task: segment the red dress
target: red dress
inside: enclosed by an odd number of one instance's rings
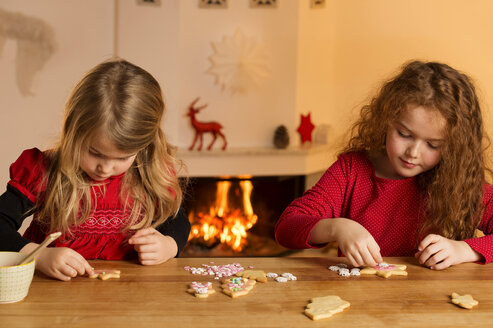
[[[309,190],[301,197],[295,200],[285,209],[276,226],[276,240],[282,245],[288,248],[297,249],[318,247],[322,245],[310,245],[307,240],[313,227],[322,219],[343,217],[354,220],[366,228],[371,234],[380,247],[382,256],[413,256],[417,250],[418,239],[416,233],[420,225],[419,209],[424,207],[424,200],[414,177],[400,180],[383,179],[376,176],[374,169],[366,154],[361,152],[340,155],[338,159],[325,173],[315,186]],[[486,233],[484,237],[468,239],[464,241],[473,249],[484,256],[486,263],[493,261],[493,187],[485,183],[483,201],[485,208],[483,216],[479,229]]]
[[[135,257],[136,253],[127,242],[131,232],[122,232],[130,215],[130,208],[125,211],[119,195],[121,185],[124,174],[112,177],[104,181],[105,190],[98,186],[92,186],[91,191],[91,202],[97,205],[91,212],[88,218],[83,224],[70,228],[72,235],[66,232],[54,243],[56,247],[68,247],[75,250],[87,259],[119,260],[125,258]],[[35,148],[24,151],[15,163],[11,165],[10,171],[11,179],[8,184],[15,188],[31,200],[34,205],[39,201],[44,190],[43,179],[47,165],[47,160],[43,152]],[[40,244],[47,236],[47,230],[38,220],[33,220],[23,237]],[[36,211],[33,216],[36,217]]]

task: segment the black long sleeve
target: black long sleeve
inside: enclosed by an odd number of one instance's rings
[[[31,241],[21,236],[17,231],[21,226],[25,218],[32,214],[32,210],[34,205],[29,199],[15,188],[7,184],[7,191],[0,196],[0,250],[5,251],[18,251]]]
[[[6,192],[0,195],[0,251],[18,251],[31,241],[21,236],[17,231],[21,226],[26,217],[32,214],[32,210],[34,205],[28,198],[12,186],[8,185]],[[176,242],[178,247],[177,257],[187,242],[191,227],[188,219],[183,209],[180,209],[176,217],[172,217],[156,228],[161,234],[171,236]]]
[[[170,236],[174,239],[178,247],[177,253],[175,257],[178,257],[181,251],[186,244],[188,240],[189,234],[191,229],[191,225],[183,209],[181,207],[175,217],[171,217],[162,224],[156,228],[161,234]]]

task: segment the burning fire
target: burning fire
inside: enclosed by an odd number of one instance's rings
[[[257,221],[257,216],[253,211],[252,205],[250,199],[253,186],[250,180],[240,180],[239,183],[240,188],[237,190],[233,190],[235,199],[229,199],[232,181],[221,181],[217,182],[217,189],[215,203],[209,207],[208,213],[199,212],[196,215],[192,210],[189,215],[192,226],[189,240],[195,239],[201,241],[202,243],[212,245],[219,241],[222,244],[227,244],[236,252],[240,252],[247,244],[247,232]]]

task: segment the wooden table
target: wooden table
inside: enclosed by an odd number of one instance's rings
[[[79,276],[70,282],[55,281],[36,273],[26,300],[17,303],[0,305],[0,327],[225,327],[386,327],[493,327],[493,265],[463,264],[441,271],[434,271],[421,267],[414,258],[385,258],[386,263],[407,264],[408,277],[394,276],[386,279],[375,276],[343,277],[329,270],[327,266],[344,262],[341,258],[284,258],[178,258],[158,266],[150,267],[130,262],[90,261],[95,268],[118,269],[122,271],[121,279],[104,281]],[[270,279],[267,283],[258,283],[248,295],[233,299],[219,292],[219,283],[210,276],[194,275],[184,270],[185,266],[199,267],[211,261],[220,266],[237,262],[246,267],[251,266],[269,272],[289,272],[297,276],[298,280],[280,284]],[[302,313],[310,298],[324,295],[337,295],[351,303],[350,308],[328,319],[312,321]],[[212,281],[217,292],[206,299],[200,299],[186,293],[187,285],[193,281]],[[461,309],[449,301],[451,292],[472,294],[479,303],[473,310]]]

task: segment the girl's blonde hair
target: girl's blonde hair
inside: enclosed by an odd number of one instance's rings
[[[86,151],[97,130],[102,130],[121,152],[137,154],[134,162],[122,180],[121,198],[126,210],[130,212],[127,228],[137,229],[151,226],[156,227],[178,211],[182,198],[182,193],[177,176],[176,168],[180,163],[174,158],[175,148],[168,144],[161,128],[161,122],[165,107],[159,83],[145,70],[124,60],[114,60],[100,64],[87,73],[76,86],[66,104],[63,128],[58,145],[53,149],[47,152],[50,164],[45,180],[46,190],[38,206],[38,219],[48,225],[50,231],[70,231],[70,227],[81,224],[87,219],[94,207],[91,203],[91,185],[84,171],[80,168],[81,152]]]
[[[483,186],[487,169],[484,157],[485,143],[488,139],[484,131],[481,110],[474,86],[469,77],[442,63],[413,61],[404,65],[400,73],[384,84],[377,96],[372,99],[370,103],[361,109],[361,117],[352,128],[350,141],[343,152],[365,150],[369,153],[384,152],[386,135],[389,125],[411,106],[421,106],[427,109],[438,111],[446,120],[445,142],[441,148],[442,154],[440,162],[432,169],[419,175],[417,179],[419,185],[424,192],[426,207],[421,211],[426,215],[419,235],[432,232],[438,233],[448,238],[459,240],[473,237],[475,230],[479,224],[483,209]]]

